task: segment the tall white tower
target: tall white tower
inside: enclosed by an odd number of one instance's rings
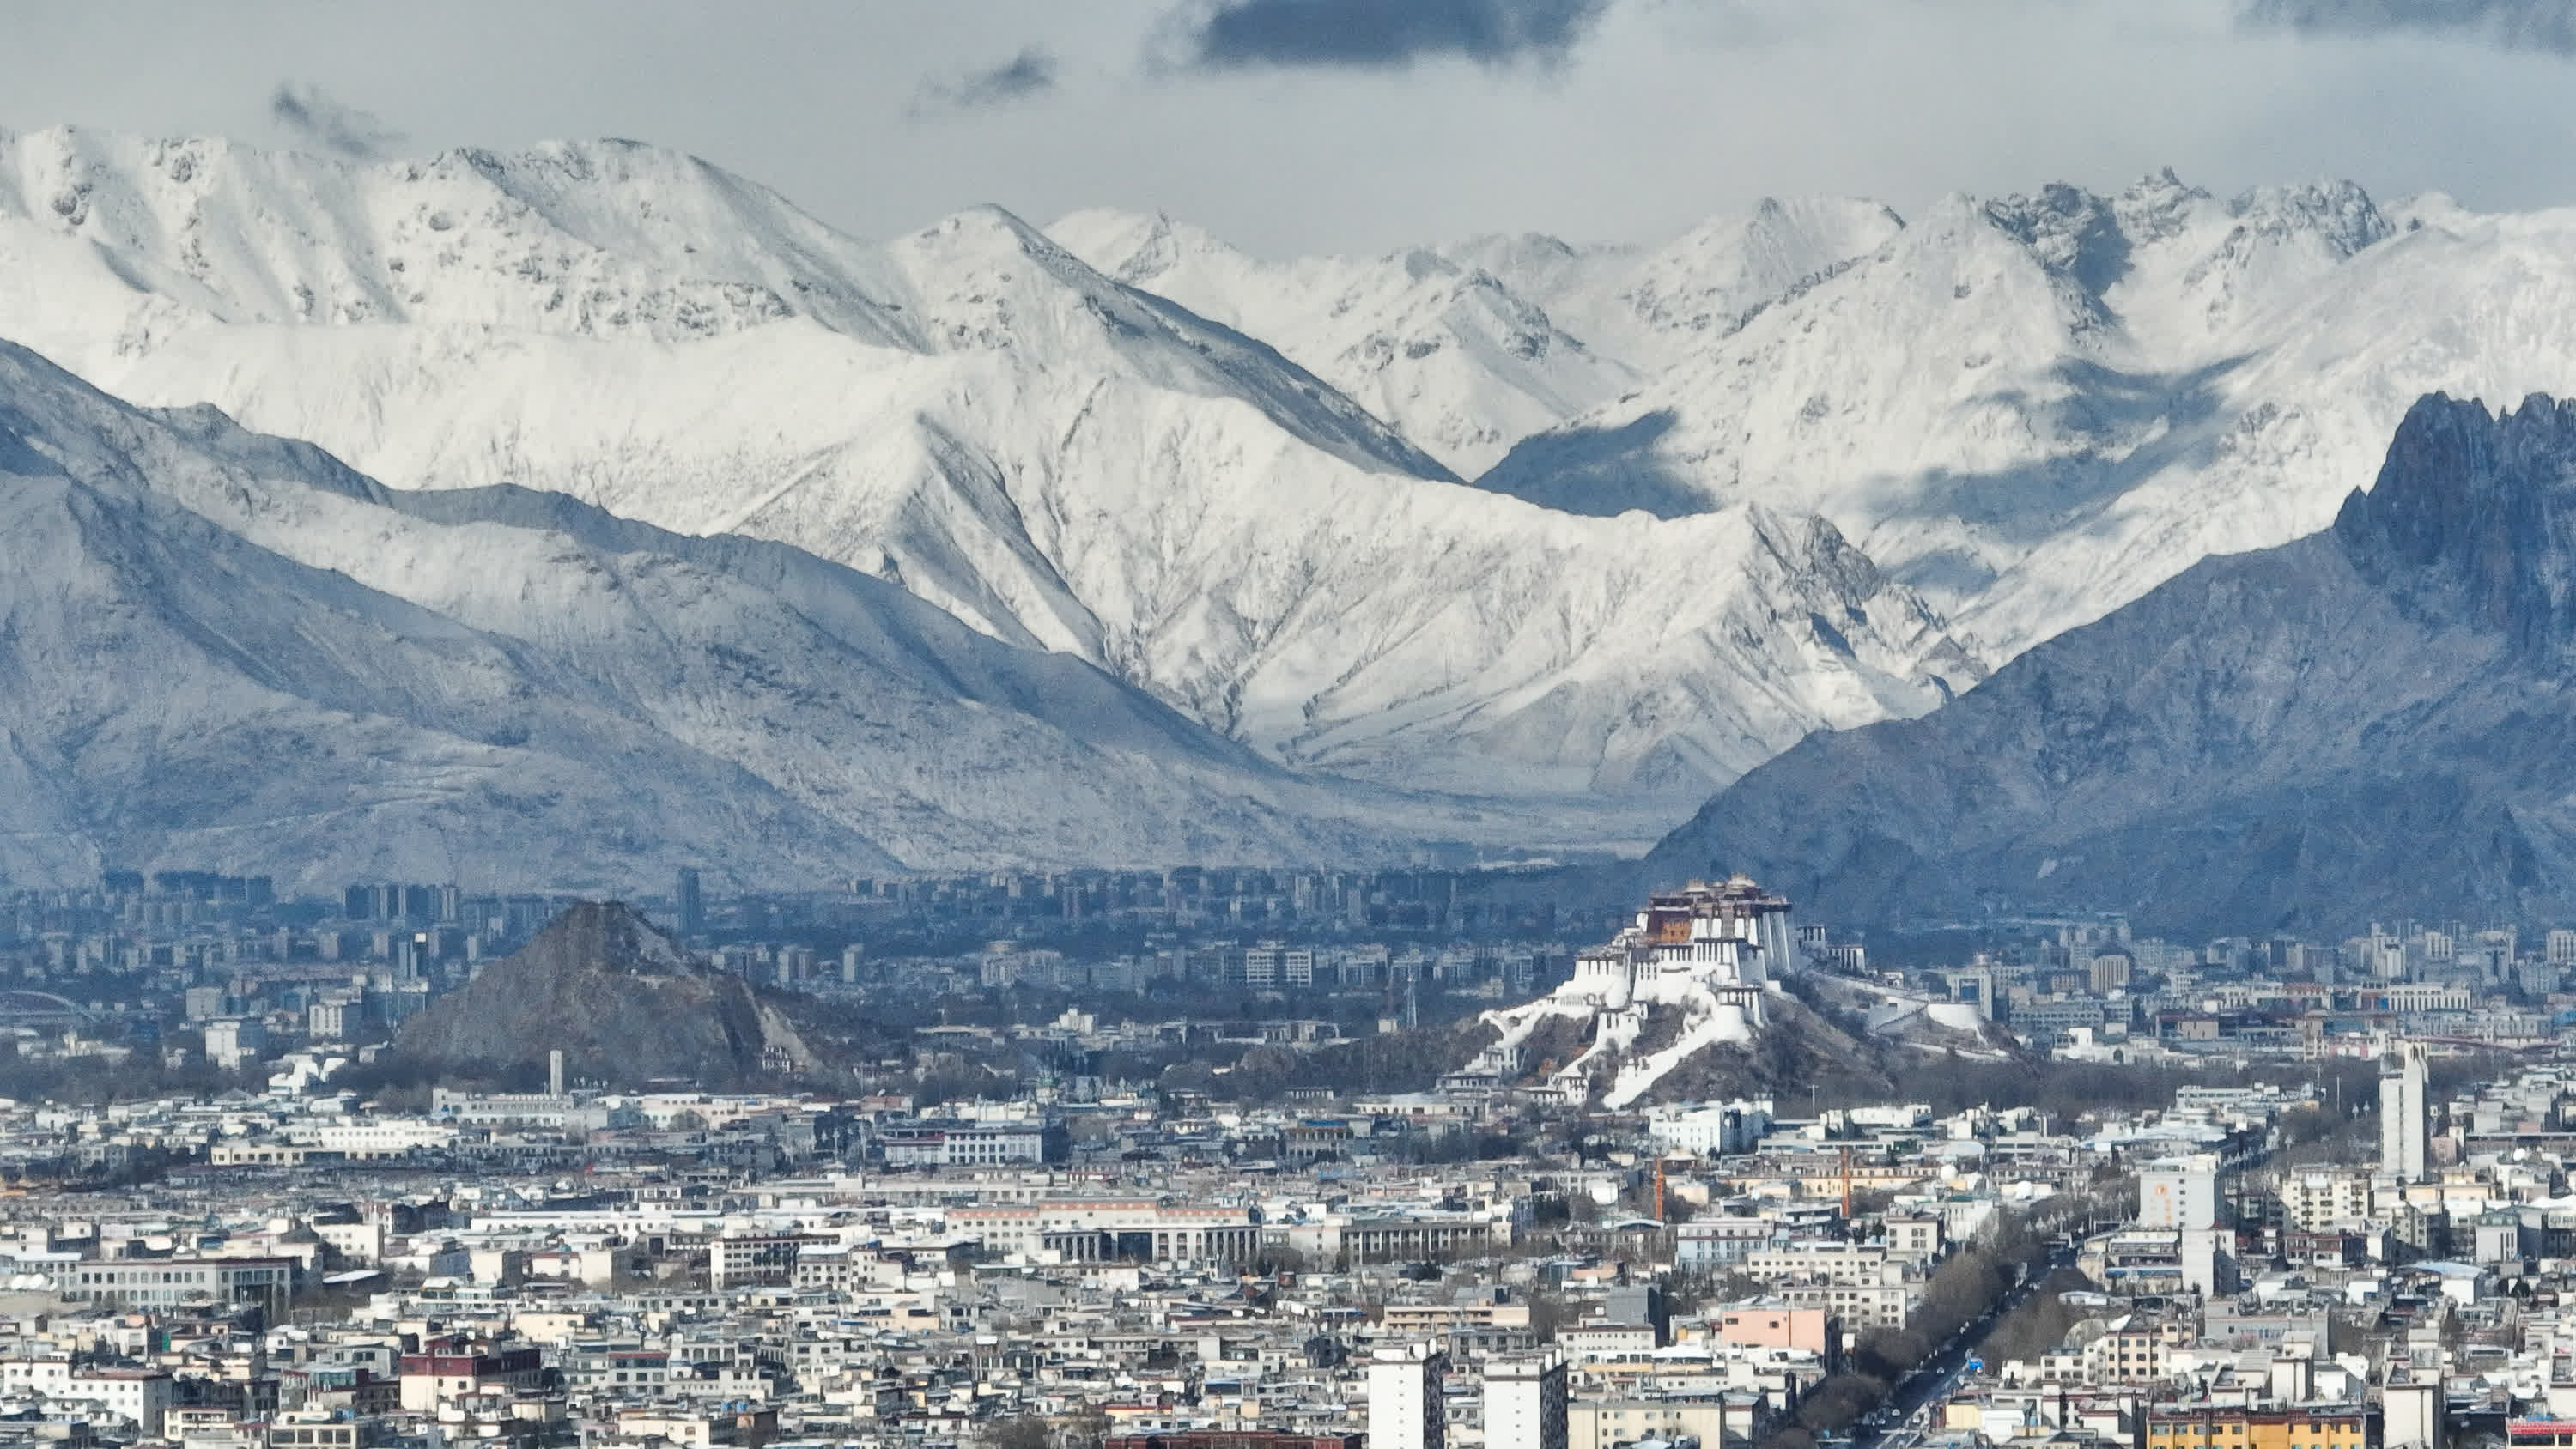
[[[1440,1388],[1448,1366],[1446,1355],[1424,1343],[1407,1347],[1378,1349],[1367,1370],[1367,1442],[1371,1449],[1446,1449],[1446,1417]]]
[[[2399,1047],[2393,1070],[2385,1071],[2380,1079],[2381,1170],[2405,1182],[2423,1181],[2429,1174],[2429,1144],[2428,1071],[2423,1046],[2407,1042]]]
[[[1567,1370],[1564,1361],[1552,1354],[1495,1357],[1484,1364],[1483,1414],[1486,1449],[1569,1449]]]

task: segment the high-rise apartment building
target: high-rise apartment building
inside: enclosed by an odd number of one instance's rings
[[[1441,1388],[1448,1366],[1447,1356],[1425,1343],[1406,1347],[1378,1349],[1367,1369],[1367,1442],[1371,1449],[1446,1449],[1446,1420]]]
[[[705,923],[703,898],[699,870],[694,867],[680,867],[677,873],[674,895],[678,934],[684,938],[694,937],[703,933]]]
[[[1550,1354],[1500,1356],[1485,1361],[1483,1388],[1483,1422],[1486,1449],[1568,1449],[1568,1398],[1566,1366],[1562,1359]]]
[[[2410,1042],[2401,1046],[2390,1069],[2380,1078],[2381,1169],[2405,1182],[2423,1181],[2429,1173],[2429,1143],[2428,1072],[2423,1047]]]

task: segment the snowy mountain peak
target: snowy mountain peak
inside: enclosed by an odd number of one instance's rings
[[[2111,201],[2121,230],[2134,245],[2146,245],[2182,234],[2213,199],[2208,191],[2183,182],[2169,166],[2140,178]]]
[[[2070,185],[2053,183],[2030,195],[2010,195],[1984,203],[1984,214],[1999,231],[2026,247],[2045,266],[2099,297],[2126,274],[2130,241],[2121,229],[2115,208],[2108,200]]]
[[[1744,216],[1712,219],[1647,257],[1620,294],[1639,324],[1666,337],[1670,346],[1689,346],[1692,340],[1714,340],[1738,329],[1752,313],[1856,258],[1878,249],[1904,228],[1903,220],[1884,205],[1844,198],[1821,197],[1786,200],[1764,197]]]
[[[1066,214],[1046,229],[1048,235],[1107,274],[1127,284],[1159,292],[1155,280],[1186,265],[1193,257],[1249,258],[1205,229],[1175,220],[1163,212],[1135,213],[1094,207]]]
[[[63,128],[0,138],[0,221],[22,229],[6,259],[55,272],[54,285],[102,295],[128,294],[121,346],[131,353],[194,321],[312,325],[395,323],[511,328],[553,334],[676,341],[724,334],[800,315],[868,341],[904,345],[908,332],[881,301],[886,282],[877,256],[758,187],[684,154],[624,142],[550,143],[514,154],[462,149],[424,160],[362,164],[208,140],[154,140]],[[75,357],[96,350],[86,297],[65,296],[53,316],[21,316],[18,337]]]
[[[1001,206],[987,203],[960,210],[893,243],[896,254],[935,254],[937,259],[952,264],[1005,265],[1016,260],[1032,261],[1060,273],[1074,263],[1073,255],[1043,233]]]
[[[2242,270],[2257,253],[2290,249],[2314,252],[2329,264],[2342,261],[2391,234],[2391,226],[2362,187],[2348,180],[2252,189],[2222,204],[2205,190],[2185,184],[2169,168],[2146,177],[2110,199],[2062,183],[1977,203],[1996,229],[2030,249],[2042,263],[2097,297],[2105,297],[2147,261],[2141,254],[2156,250],[2180,251],[2186,269],[2197,267],[2199,276],[2230,267]]]
[[[2395,229],[2364,188],[2348,179],[2286,187],[2267,187],[2250,190],[2230,203],[2228,212],[2244,225],[2269,238],[2314,237],[2338,259],[2347,258],[2392,235]]]
[[[1161,217],[1087,210],[1062,218],[1050,233],[1092,265],[1202,316],[1276,346],[1461,474],[1476,472],[1500,456],[1513,439],[1614,395],[1634,380],[1634,374],[1555,326],[1545,310],[1484,269],[1423,247],[1374,258],[1323,257],[1278,264],[1255,258],[1197,229]]]

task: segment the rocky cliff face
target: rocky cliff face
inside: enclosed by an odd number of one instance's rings
[[[2436,394],[2408,412],[2372,490],[2350,496],[2332,529],[2281,547],[2208,560],[2107,618],[2034,649],[1957,702],[1921,720],[1816,735],[1715,798],[1648,859],[1655,880],[1706,871],[1711,861],[1754,872],[1829,918],[1911,928],[2025,912],[2126,909],[2142,929],[2172,933],[2325,930],[2406,914],[2562,918],[2575,909],[2576,817],[2565,792],[2576,743],[2568,689],[2576,408],[2539,396],[2501,415]]]
[[[759,1001],[741,979],[706,972],[675,942],[629,908],[614,902],[576,904],[518,951],[486,968],[471,984],[440,999],[406,1025],[396,1044],[400,1055],[442,1074],[492,1076],[544,1065],[550,1050],[565,1050],[570,1075],[631,1086],[658,1079],[680,1079],[713,1086],[812,1064],[810,1051],[782,1012]]]
[[[2428,620],[2456,619],[2503,636],[2523,651],[2555,652],[2576,637],[2576,489],[2576,404],[2535,395],[2517,409],[2491,419],[2481,405],[2435,396],[2418,403],[2393,443],[2375,489],[2350,497],[2333,528],[2358,570]]]

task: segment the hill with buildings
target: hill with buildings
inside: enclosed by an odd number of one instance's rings
[[[1483,1013],[1463,1030],[1473,1057],[1441,1080],[1452,1088],[1516,1087],[1574,1105],[1619,1111],[1665,1102],[1793,1095],[1817,1081],[1888,1083],[1910,1053],[1925,1051],[2003,1060],[2016,1050],[1972,1004],[1930,1001],[1880,983],[1818,969],[1791,930],[1789,901],[1741,876],[1649,894],[1647,905],[1607,943],[1579,951],[1572,978],[1532,1001]]]

